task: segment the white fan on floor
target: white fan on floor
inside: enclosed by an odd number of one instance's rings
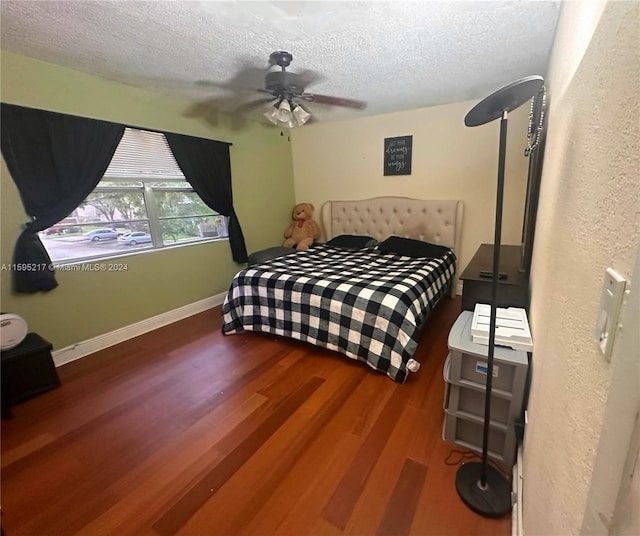
[[[28,330],[26,321],[23,318],[16,314],[7,313],[5,314],[0,314],[0,350],[7,350],[16,347],[23,341],[27,334]]]

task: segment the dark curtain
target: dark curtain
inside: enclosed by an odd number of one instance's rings
[[[30,267],[34,270],[13,270],[13,289],[18,292],[49,291],[57,286],[54,271],[50,266],[51,260],[37,233],[64,219],[91,193],[103,176],[124,133],[124,125],[1,103],[1,150],[10,173],[19,191],[26,213],[33,219],[25,225],[16,243],[13,260],[16,266]]]
[[[186,178],[205,203],[216,212],[225,216],[229,217],[229,238],[233,260],[238,263],[247,263],[247,252],[244,237],[232,203],[231,170],[228,144],[221,142],[173,133],[164,133],[177,162]]]

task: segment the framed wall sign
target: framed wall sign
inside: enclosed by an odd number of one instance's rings
[[[412,147],[412,135],[389,138],[384,138],[384,175],[411,175]]]

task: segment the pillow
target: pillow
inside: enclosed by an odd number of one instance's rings
[[[377,249],[384,253],[393,253],[404,256],[415,257],[426,257],[431,258],[442,257],[446,252],[450,251],[450,248],[418,240],[395,236],[391,236],[382,242],[378,244]]]
[[[251,266],[265,262],[268,260],[289,254],[298,251],[294,248],[290,248],[282,246],[277,246],[251,253],[248,257],[247,264]]]
[[[362,235],[340,235],[329,240],[326,244],[331,246],[344,248],[357,249],[373,247],[377,244],[377,240],[371,237]]]

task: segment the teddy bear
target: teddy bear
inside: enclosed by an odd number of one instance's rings
[[[313,219],[314,205],[310,203],[300,203],[295,206],[292,212],[292,222],[284,233],[285,240],[284,247],[295,247],[299,251],[305,251],[311,246],[315,239],[319,239],[321,234],[319,226]]]

